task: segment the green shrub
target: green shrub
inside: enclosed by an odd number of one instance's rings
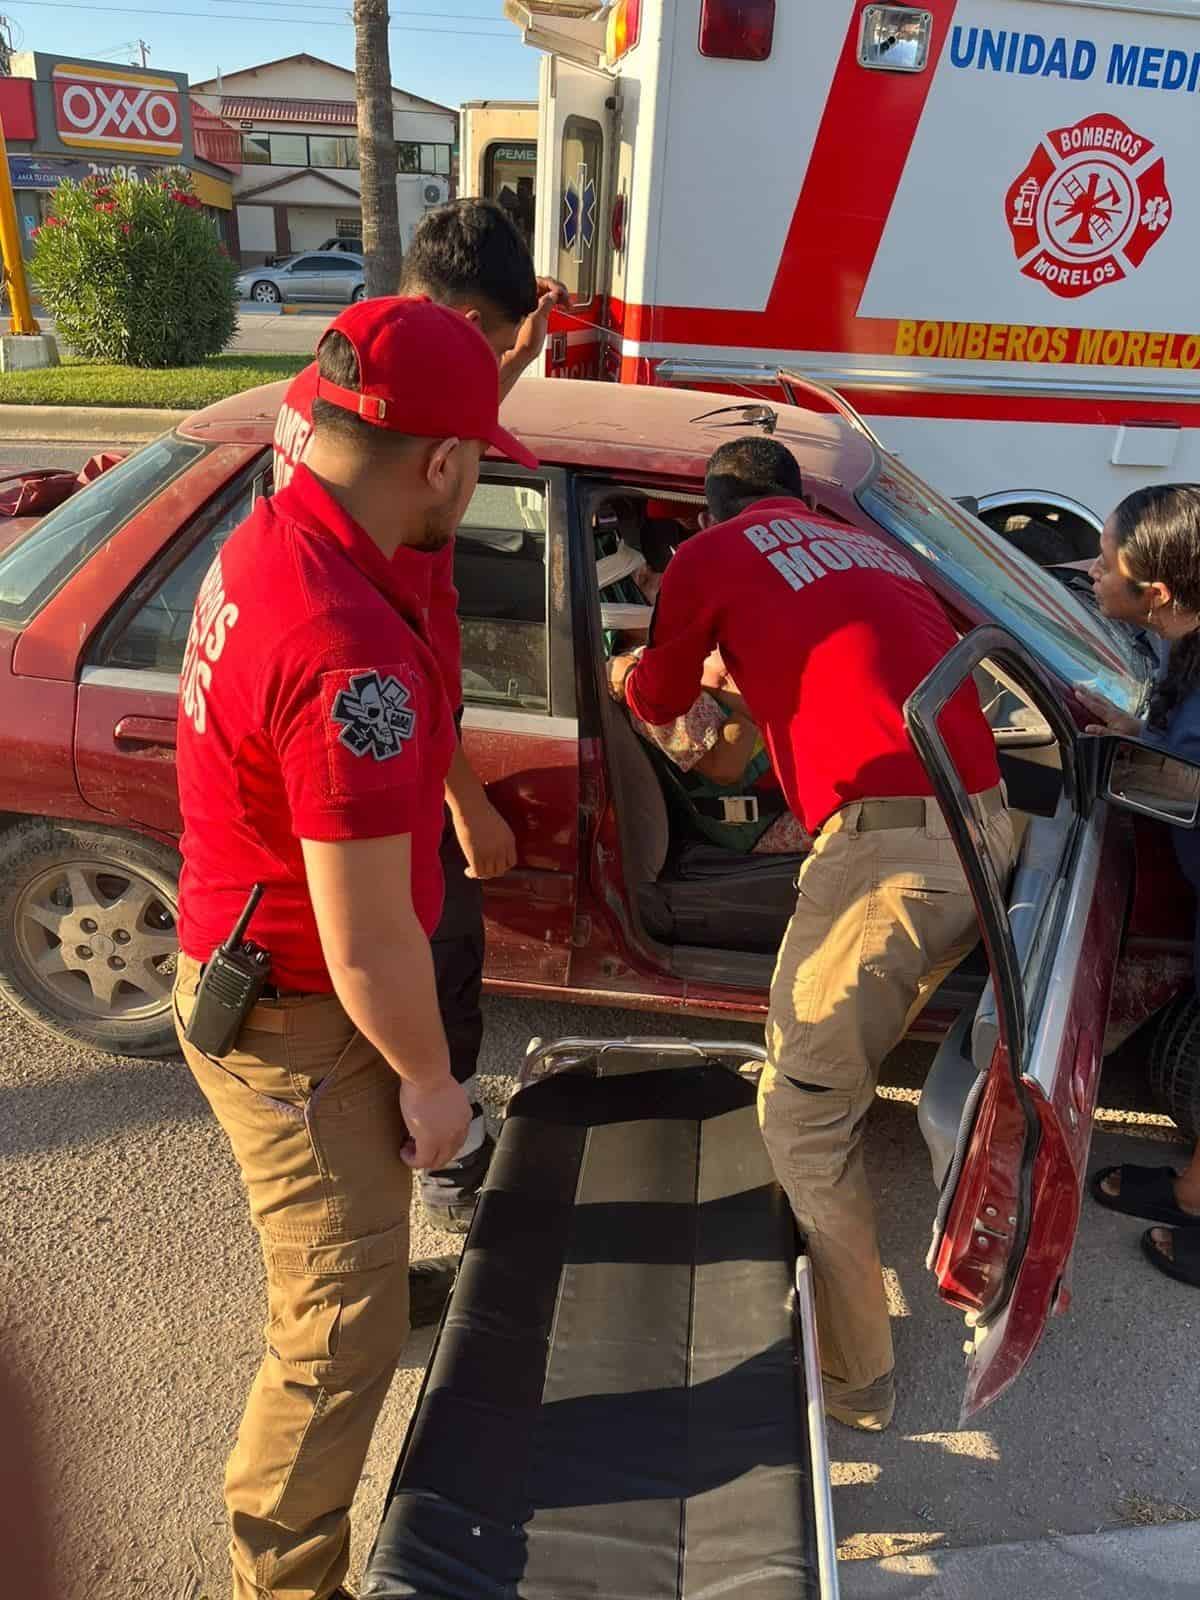
[[[87,179],[83,183],[63,182],[55,192],[54,210],[36,234],[33,269],[43,303],[55,317],[59,336],[82,356],[97,361],[140,367],[186,366],[223,350],[236,330],[235,269],[192,191],[190,177],[183,170],[169,169],[149,181]]]

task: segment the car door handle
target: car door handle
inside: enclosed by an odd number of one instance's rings
[[[114,738],[117,743],[157,746],[174,749],[177,742],[177,725],[174,720],[130,715],[120,719],[114,729]]]

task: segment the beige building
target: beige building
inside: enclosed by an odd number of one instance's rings
[[[307,54],[297,54],[191,86],[193,97],[241,132],[242,172],[233,185],[241,262],[253,266],[268,257],[319,248],[334,238],[354,242],[362,237],[353,72]],[[459,120],[454,110],[397,88],[393,89],[394,128],[398,151],[398,194],[402,240],[406,247],[424,212],[451,197]]]

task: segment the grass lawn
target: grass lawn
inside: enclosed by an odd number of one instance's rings
[[[95,406],[125,406],[193,410],[252,387],[290,377],[302,369],[310,358],[297,354],[228,354],[209,359],[195,366],[154,370],[93,363],[71,356],[60,367],[0,374],[0,404]]]

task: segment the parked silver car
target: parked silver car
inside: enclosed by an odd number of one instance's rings
[[[238,298],[261,304],[276,304],[282,302],[326,302],[347,303],[361,299],[365,294],[363,261],[361,256],[345,252],[321,251],[295,255],[274,266],[262,266],[245,269],[236,279]]]

